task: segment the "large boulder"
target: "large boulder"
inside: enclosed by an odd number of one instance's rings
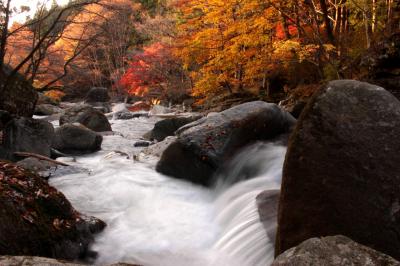
[[[64,153],[69,154],[82,154],[91,153],[100,150],[103,138],[102,136],[80,124],[64,124],[55,130],[55,136],[53,144],[53,148]]]
[[[156,168],[161,173],[178,178],[189,180],[196,183],[208,186],[212,183],[213,175],[220,166],[229,159],[242,147],[258,140],[266,140],[274,138],[289,131],[295,123],[295,119],[288,113],[280,109],[277,105],[260,101],[256,101],[243,104],[237,106],[210,117],[206,117],[180,128],[177,132],[178,139],[170,145],[164,152]]]
[[[29,171],[23,169],[11,163],[0,160],[0,255],[21,255],[40,256],[73,260],[84,257],[89,246],[94,240],[93,234],[100,231],[106,225],[101,221],[95,218],[82,216],[76,211],[75,211],[64,195],[48,184],[45,180]]]
[[[61,125],[68,123],[79,123],[94,131],[99,132],[112,131],[111,126],[106,116],[101,112],[95,109],[89,105],[83,104],[85,105],[79,105],[69,108],[65,111],[64,115],[61,116],[59,121]]]
[[[388,266],[399,266],[400,262],[389,256],[367,247],[359,244],[344,236],[339,235],[320,238],[314,238],[304,241],[299,245],[288,250],[279,256],[272,264],[272,266],[307,266],[311,265],[348,266],[358,265],[379,266],[385,265]]]
[[[277,255],[309,238],[330,235],[345,235],[362,244],[394,257],[400,260],[400,158],[398,154],[400,147],[400,103],[392,94],[380,87],[366,83],[349,80],[332,81],[313,97],[303,112],[290,139],[284,165],[278,219],[276,250]]]
[[[184,117],[177,117],[165,119],[157,122],[152,130],[148,133],[145,135],[151,140],[163,141],[166,137],[170,136],[174,136],[175,132],[176,131],[180,128],[185,125],[193,122],[201,118],[203,116],[199,115],[194,115],[196,116]]]
[[[17,73],[12,83],[6,85],[4,81],[9,74],[11,73],[12,69],[6,66],[3,71],[6,77],[0,77],[0,109],[8,111],[10,114],[27,117],[32,117],[38,97],[37,92],[29,82],[25,80],[23,76]]]
[[[45,156],[50,157],[51,153],[51,145],[54,138],[54,129],[52,124],[46,121],[23,117],[14,119],[7,124],[4,130],[3,135],[3,144],[4,148],[10,151],[15,152],[27,152],[39,154]]]
[[[104,102],[108,102],[110,99],[107,88],[101,87],[92,87],[88,92],[85,98],[85,102],[88,103]]]

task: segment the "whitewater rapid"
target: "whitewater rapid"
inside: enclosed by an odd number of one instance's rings
[[[218,184],[213,190],[187,182],[164,176],[154,171],[156,159],[137,161],[132,160],[133,155],[139,153],[141,148],[135,148],[134,144],[145,133],[152,129],[158,118],[137,118],[129,120],[111,120],[112,128],[117,134],[104,137],[101,151],[89,155],[77,157],[75,162],[66,158],[60,158],[74,166],[70,169],[57,172],[50,180],[51,184],[63,192],[77,210],[85,214],[100,218],[108,224],[105,230],[97,236],[91,249],[99,254],[94,264],[101,265],[122,262],[145,265],[204,266],[211,265],[248,266],[269,265],[273,259],[273,248],[258,215],[255,199],[258,194],[264,190],[280,188],[281,172],[286,147],[270,143],[260,143],[253,145],[237,155],[226,172],[222,173],[229,182]],[[251,180],[237,181],[251,176]],[[276,221],[271,221],[271,226],[275,226]]]

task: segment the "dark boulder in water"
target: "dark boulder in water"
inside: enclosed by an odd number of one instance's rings
[[[112,131],[111,126],[106,116],[101,112],[95,109],[89,105],[86,104],[82,105],[78,105],[67,109],[64,114],[60,118],[60,125],[68,123],[79,123],[96,132],[101,132]]]
[[[288,113],[280,109],[277,105],[260,101],[256,101],[239,105],[212,116],[203,118],[195,122],[182,127],[177,132],[178,137],[164,152],[156,168],[161,173],[181,179],[185,179],[196,183],[208,186],[213,182],[213,175],[222,164],[228,160],[241,148],[258,140],[268,140],[290,131],[296,120]]]
[[[199,115],[195,115],[197,116],[183,117],[177,117],[165,119],[157,122],[154,127],[150,132],[145,135],[151,140],[163,141],[166,137],[170,136],[174,136],[175,132],[176,131],[183,126],[193,122],[203,117]]]
[[[65,124],[55,130],[55,136],[53,144],[53,148],[64,153],[69,154],[74,154],[74,155],[90,153],[100,150],[103,138],[102,136],[80,124]]]
[[[331,235],[345,235],[360,243],[400,260],[400,158],[398,154],[400,147],[400,103],[392,94],[380,87],[366,83],[349,80],[332,81],[320,90],[310,101],[303,112],[293,133],[290,138],[283,171],[283,176],[279,209],[276,254],[278,255],[310,238]]]
[[[103,229],[105,225],[103,222],[95,218],[85,217],[75,211],[64,195],[51,186],[42,178],[9,162],[0,161],[0,255],[9,255],[40,256],[72,260],[82,258],[86,254],[88,247],[94,240],[93,234]]]

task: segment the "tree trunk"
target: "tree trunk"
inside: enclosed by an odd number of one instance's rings
[[[321,8],[323,15],[324,22],[328,39],[330,43],[334,44],[335,40],[333,33],[333,32],[329,17],[327,5],[325,0],[319,0]]]

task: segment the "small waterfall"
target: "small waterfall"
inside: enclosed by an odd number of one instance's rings
[[[286,150],[284,146],[268,143],[257,143],[247,148],[237,155],[229,165],[227,175],[227,184],[239,181],[240,182],[225,190],[218,198],[216,202],[217,215],[216,222],[221,226],[222,230],[217,241],[214,246],[215,249],[227,254],[232,257],[240,260],[243,265],[253,266],[262,265],[268,265],[273,261],[274,255],[273,239],[269,239],[266,232],[266,229],[260,219],[256,202],[256,197],[262,192],[266,190],[275,190],[280,189],[282,167]],[[272,213],[264,223],[268,225],[268,230],[276,228],[276,213]],[[218,185],[224,187],[224,183]]]

